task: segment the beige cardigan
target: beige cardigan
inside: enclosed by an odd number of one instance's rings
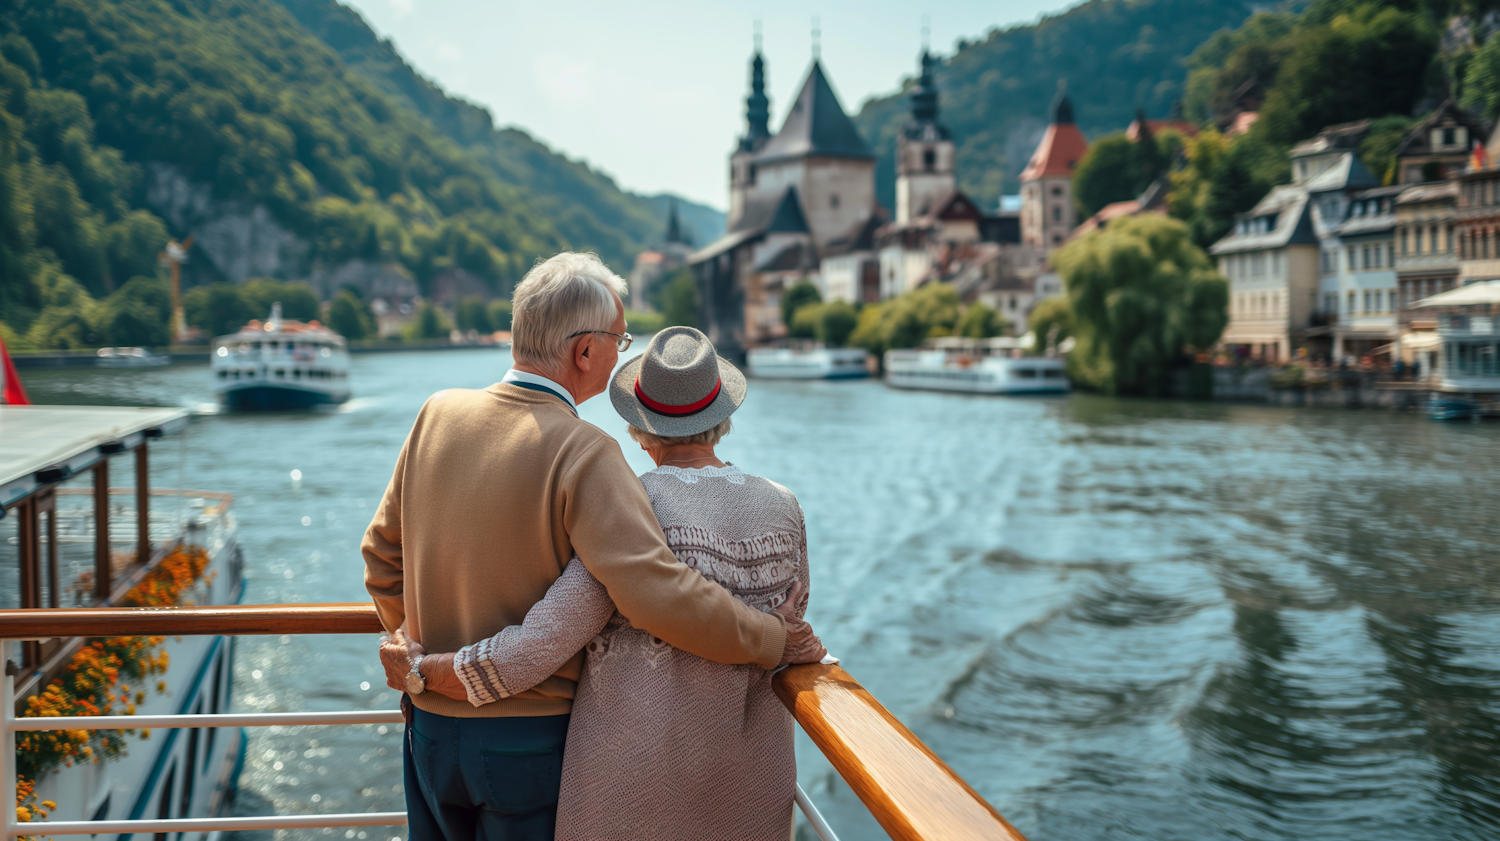
[[[430,652],[451,651],[522,621],[576,554],[630,622],[683,650],[720,663],[778,665],[786,639],[782,618],[755,610],[678,561],[665,540],[641,481],[631,472],[614,438],[578,418],[560,398],[505,384],[481,390],[451,389],[434,395],[421,410],[396,463],[394,475],[362,542],[366,584],[387,631],[401,626]],[[536,686],[483,708],[429,692],[412,700],[424,711],[456,717],[540,716],[569,713],[584,657],[579,652]]]

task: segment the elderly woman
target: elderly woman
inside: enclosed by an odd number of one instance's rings
[[[526,691],[586,645],[587,655],[567,735],[556,835],[560,841],[761,839],[785,841],[791,833],[796,775],[792,719],[771,690],[771,671],[757,665],[724,665],[685,653],[636,628],[615,609],[606,591],[576,558],[520,625],[449,655],[424,655],[450,659],[460,686],[435,686],[477,706]],[[668,542],[678,559],[753,607],[801,621],[809,579],[803,512],[790,490],[719,460],[714,451],[747,393],[744,375],[718,356],[708,338],[693,328],[675,327],[656,334],[643,355],[625,364],[613,378],[609,396],[633,437],[659,466],[641,477]],[[788,661],[807,662],[827,653],[810,637],[809,650]],[[387,660],[388,670],[404,671],[399,656]]]

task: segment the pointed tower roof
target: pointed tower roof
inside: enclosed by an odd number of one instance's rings
[[[945,140],[949,138],[949,131],[937,121],[939,108],[938,93],[932,70],[936,62],[925,49],[920,58],[920,75],[911,95],[911,119],[904,127],[905,136],[909,139]]]
[[[692,245],[691,238],[680,223],[677,198],[673,197],[669,199],[669,212],[664,241],[669,244],[674,244]]]
[[[751,91],[745,100],[746,104],[747,134],[742,138],[740,146],[742,151],[754,151],[761,147],[770,136],[769,127],[769,101],[765,91],[765,62],[758,47],[751,61]]]
[[[1065,87],[1061,86],[1052,107],[1052,120],[1019,180],[1024,182],[1044,177],[1061,176],[1070,177],[1088,149],[1088,143],[1074,122],[1073,109],[1066,95]]]
[[[826,78],[819,62],[815,60],[789,113],[779,132],[766,144],[761,154],[761,160],[797,158],[815,155],[822,156],[869,159],[874,157],[843,109]]]

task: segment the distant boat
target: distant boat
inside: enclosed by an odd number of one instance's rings
[[[280,304],[276,303],[267,322],[253,320],[237,333],[214,339],[211,360],[215,394],[226,408],[234,410],[292,410],[345,402],[352,396],[348,380],[348,353],[344,338],[316,321],[306,323],[282,318]]]
[[[864,349],[772,347],[753,349],[747,353],[748,372],[752,377],[776,379],[850,379],[868,376],[867,353]]]
[[[142,347],[107,347],[97,350],[97,365],[101,367],[152,367],[165,365],[170,362],[170,357],[157,355]]]
[[[920,349],[887,351],[884,358],[885,382],[892,387],[983,394],[1062,394],[1070,391],[1064,360],[1054,356],[1021,356],[1022,342],[1012,338],[981,340],[943,338],[935,341],[934,346]]]

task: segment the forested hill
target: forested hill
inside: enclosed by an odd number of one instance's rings
[[[633,251],[661,236],[668,206],[664,196],[658,200],[619,190],[609,177],[554,152],[523,131],[510,128],[495,130],[489,111],[444,92],[409,65],[390,42],[379,38],[358,13],[334,0],[278,0],[305,27],[338,52],[347,66],[375,82],[383,91],[424,116],[453,141],[475,150],[505,182],[524,186],[555,213],[585,212],[586,217],[578,221],[591,227],[601,249]],[[679,211],[683,220],[703,243],[722,234],[722,212],[684,201]],[[611,233],[628,239],[620,249],[605,245]]]
[[[1004,192],[1015,193],[1017,177],[1040,138],[1060,79],[1065,81],[1080,127],[1088,137],[1123,129],[1141,106],[1151,118],[1167,118],[1183,93],[1187,57],[1216,30],[1240,25],[1260,4],[1239,0],[1093,0],[1033,24],[992,31],[982,40],[963,44],[937,71],[942,121],[950,128],[957,144],[960,187],[988,207]],[[878,149],[877,194],[883,205],[894,206],[894,151],[897,128],[908,118],[909,100],[904,92],[866,102],[855,119],[862,133]]]
[[[93,305],[135,276],[156,274],[156,256],[168,235],[196,237],[189,268],[193,282],[267,275],[315,281],[329,288],[394,271],[425,287],[434,277],[459,269],[501,293],[539,256],[564,248],[592,248],[623,271],[638,248],[661,235],[664,204],[624,193],[605,176],[554,153],[518,131],[493,131],[484,111],[449,99],[417,76],[355,16],[320,36],[274,0],[14,0],[0,5],[0,329],[50,346],[99,327]],[[324,37],[351,51],[348,61]]]

